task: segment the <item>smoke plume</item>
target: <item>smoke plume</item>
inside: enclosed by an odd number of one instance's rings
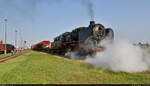
[[[4,5],[2,6],[6,9],[5,12],[3,12],[3,9],[2,12],[8,14],[7,13],[7,9],[14,11],[13,12],[13,13],[21,15],[23,17],[31,19],[34,17],[36,10],[37,3],[41,0],[2,0],[0,1],[1,5]]]
[[[16,16],[20,15],[21,17],[27,19],[25,18],[32,20],[34,20],[34,16],[36,15],[36,11],[38,10],[38,5],[42,3],[46,3],[50,5],[51,4],[55,2],[60,2],[63,0],[0,0],[0,7],[1,5],[4,9],[5,7],[5,10],[1,10],[0,8],[0,11],[2,14],[3,12],[5,16],[7,14],[7,10],[9,10],[14,11],[12,12],[18,15]]]
[[[42,3],[45,2],[43,3],[48,3],[50,5],[53,3],[59,3],[65,0],[0,0],[0,5],[6,9],[3,11],[3,10],[0,10],[0,12],[4,13],[4,14],[6,13],[7,15],[7,9],[10,9],[16,13],[22,16],[23,17],[30,19],[34,19],[34,17],[36,13],[38,4]],[[81,0],[81,3],[87,8],[88,12],[89,15],[91,20],[94,20],[94,14],[93,5],[92,1],[88,0]],[[5,13],[4,11],[6,11]]]
[[[88,13],[90,17],[91,21],[94,21],[94,16],[93,3],[89,0],[81,0],[83,4],[84,5],[85,5],[88,11]]]

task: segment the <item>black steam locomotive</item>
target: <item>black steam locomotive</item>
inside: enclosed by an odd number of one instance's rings
[[[77,52],[78,55],[82,56],[91,55],[95,52],[99,51],[103,51],[105,48],[103,46],[99,45],[101,41],[105,39],[110,40],[112,41],[114,38],[114,33],[112,29],[110,28],[106,28],[101,24],[95,24],[95,22],[94,21],[90,21],[90,25],[87,27],[80,27],[73,30],[71,31],[73,32],[66,32],[61,35],[56,37],[55,39],[54,37],[54,42],[51,43],[51,51],[54,53],[65,54],[67,52]]]

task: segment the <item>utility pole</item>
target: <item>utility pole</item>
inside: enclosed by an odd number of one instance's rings
[[[0,31],[2,27],[1,20],[0,20]],[[0,39],[0,45],[2,41],[1,41],[1,39]],[[0,35],[2,35],[0,34]],[[0,36],[0,37],[2,37]]]
[[[24,47],[23,42],[22,32],[21,28],[19,34],[20,32],[20,45],[21,49],[23,49],[23,45]]]
[[[0,30],[1,30],[1,21],[0,21]],[[0,36],[0,42],[1,42],[1,36]],[[1,34],[0,34],[1,35]]]
[[[24,51],[26,48],[26,42],[28,41],[24,41]]]
[[[5,19],[4,18],[5,24],[5,39],[4,37],[5,43],[5,47],[4,54],[7,54],[7,45],[6,47],[7,43],[7,21],[9,20]]]
[[[0,19],[0,32],[2,30],[3,27],[2,27],[2,24],[3,22],[2,22],[2,18]],[[3,44],[3,42],[0,35],[0,44]],[[0,34],[1,35],[1,34]]]
[[[1,20],[0,22],[0,31],[1,29]],[[0,41],[1,43],[1,38]],[[0,35],[1,35],[1,34],[0,33]]]
[[[15,30],[15,46],[17,49],[17,32],[19,31]]]

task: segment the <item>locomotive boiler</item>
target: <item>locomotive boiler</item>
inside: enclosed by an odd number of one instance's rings
[[[88,27],[80,27],[73,30],[71,31],[73,32],[66,32],[60,35],[55,38],[54,37],[54,42],[51,43],[51,52],[60,54],[64,54],[68,52],[77,52],[78,55],[82,56],[91,55],[96,52],[105,50],[105,48],[103,46],[99,45],[102,40],[106,39],[112,41],[114,38],[114,33],[112,29],[110,28],[106,28],[101,24],[95,24],[95,21],[90,21],[90,23]]]

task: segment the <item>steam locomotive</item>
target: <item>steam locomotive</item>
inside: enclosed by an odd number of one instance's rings
[[[110,28],[106,28],[101,24],[95,24],[95,21],[90,21],[90,23],[88,27],[80,27],[73,30],[71,31],[73,32],[66,32],[60,35],[55,38],[54,37],[54,42],[51,43],[50,52],[54,53],[63,54],[63,55],[68,52],[77,52],[77,54],[81,56],[92,55],[96,52],[105,50],[105,48],[103,46],[99,45],[101,41],[105,39],[110,40],[110,42],[113,41],[114,37],[114,33],[112,29]]]
[[[78,59],[85,59],[85,56],[90,55],[95,55],[96,52],[104,51],[105,49],[105,47],[101,45],[101,43],[104,39],[109,41],[110,44],[113,41],[114,37],[114,33],[112,29],[110,28],[106,28],[101,24],[95,24],[95,21],[90,21],[90,23],[88,27],[80,27],[73,30],[71,31],[73,32],[66,32],[56,37],[55,37],[53,42],[47,41],[43,41],[34,45],[32,45],[31,49],[41,51],[49,52],[55,54],[55,53],[58,54],[66,55],[69,52],[73,52],[77,55],[83,57]]]

